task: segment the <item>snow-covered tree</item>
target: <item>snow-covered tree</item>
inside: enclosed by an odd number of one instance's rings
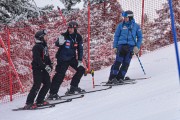
[[[68,11],[70,11],[72,6],[76,5],[78,3],[82,1],[80,0],[60,0],[65,6]]]
[[[91,6],[92,5],[100,3],[107,2],[109,1],[110,3],[110,0],[83,0],[84,2],[84,6],[87,6],[90,1]]]
[[[169,45],[169,44],[173,43],[172,31],[171,27],[170,14],[169,5],[168,3],[164,3],[162,6],[162,9],[157,10],[156,13],[158,14],[158,18],[153,21],[155,22],[146,22],[144,26],[144,36],[145,48],[146,46],[148,50],[153,50],[163,46]],[[180,35],[180,0],[173,0],[173,7],[175,19],[175,23],[177,32],[177,36],[179,39]]]
[[[53,6],[45,6],[44,8],[40,8],[36,6],[32,0],[1,0],[0,3],[0,23],[5,23],[3,24],[11,23],[11,24],[16,22],[20,20],[26,20],[33,17],[37,17],[46,13],[48,13],[52,10]]]

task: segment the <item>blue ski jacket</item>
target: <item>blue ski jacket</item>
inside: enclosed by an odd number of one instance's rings
[[[123,44],[127,44],[133,46],[138,46],[136,47],[140,48],[142,41],[143,36],[142,35],[142,31],[139,25],[135,23],[135,20],[134,19],[129,22],[123,22],[119,23],[116,29],[114,37],[113,48],[117,48],[119,46],[117,45]]]

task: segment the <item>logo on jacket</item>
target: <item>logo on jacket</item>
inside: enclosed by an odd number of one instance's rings
[[[129,29],[125,26],[123,26],[123,29]]]
[[[70,40],[66,40],[65,48],[66,46],[66,48],[70,48],[71,43]]]

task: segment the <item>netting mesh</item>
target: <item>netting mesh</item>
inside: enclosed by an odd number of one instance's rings
[[[142,52],[145,53],[173,43],[174,42],[173,40],[171,26],[170,16],[169,5],[167,0],[127,0],[120,0],[120,4],[122,5],[123,10],[132,10],[134,13],[135,18],[136,22],[140,24],[143,30],[143,37],[144,35],[143,43]],[[179,23],[180,25],[179,18],[179,13],[180,9],[179,8],[180,4],[180,0],[173,0],[173,7],[175,19],[176,26],[178,39],[179,41],[179,35],[180,37],[179,30],[180,30]],[[143,19],[142,17],[142,11],[144,11]],[[143,5],[143,1],[144,1],[144,8]]]
[[[134,13],[135,19],[137,23],[141,24],[142,18],[142,12],[143,8],[142,10],[143,1],[144,1],[144,11],[146,18],[147,16],[146,20],[148,18],[149,21],[154,21],[154,19],[158,17],[158,13],[157,15],[156,10],[162,9],[162,4],[167,3],[167,0],[152,0],[154,1],[150,0],[120,0],[119,1],[124,11],[125,10],[132,10]]]
[[[87,56],[88,50],[88,38],[88,8],[83,8],[85,9],[75,11],[68,14],[63,14],[63,16],[59,15],[59,11],[55,11],[50,14],[45,15],[38,18],[31,19],[28,21],[23,21],[7,26],[1,26],[0,35],[0,96],[0,102],[5,102],[10,101],[12,96],[13,99],[23,95],[21,90],[23,89],[25,93],[29,91],[31,87],[33,82],[32,75],[31,63],[32,59],[32,54],[31,50],[34,44],[34,33],[40,29],[48,29],[48,39],[49,53],[51,58],[53,62],[53,67],[55,68],[56,64],[56,60],[55,55],[57,51],[57,47],[54,46],[54,43],[59,35],[67,30],[67,26],[65,26],[68,22],[72,20],[76,20],[79,24],[78,32],[82,35],[84,43],[84,57],[85,65],[87,65],[88,55]],[[136,22],[141,25],[143,32],[144,37],[143,41],[142,54],[146,53],[166,45],[173,43],[171,28],[169,11],[169,7],[166,0],[144,0],[144,10],[143,8],[143,0],[119,0],[119,2],[116,0],[109,0],[111,1],[104,2],[97,4],[91,5],[90,10],[91,19],[90,17],[91,25],[91,29],[90,36],[91,34],[90,49],[90,64],[92,69],[98,70],[113,64],[114,58],[115,56],[112,49],[113,37],[117,24],[123,20],[123,18],[121,15],[122,11],[131,10],[134,12],[134,17]],[[178,39],[179,41],[180,29],[180,9],[180,0],[173,0],[173,5],[174,9],[176,28],[177,26]],[[70,68],[66,74],[66,80],[70,80],[75,71]],[[8,50],[8,39],[10,39],[10,53]],[[63,85],[68,85],[70,81],[66,81]],[[51,79],[54,74],[54,69],[51,75]],[[143,10],[145,15],[142,15]],[[9,63],[11,59],[12,63]],[[4,47],[2,45],[4,42]],[[65,21],[63,18],[64,15]],[[10,56],[8,60],[9,54]]]

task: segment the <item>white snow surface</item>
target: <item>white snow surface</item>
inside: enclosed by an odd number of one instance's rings
[[[174,45],[171,45],[144,55],[140,58],[147,75],[145,76],[142,71],[137,58],[135,57],[133,58],[127,75],[132,78],[145,77],[151,76],[151,78],[144,80],[138,80],[136,84],[131,85],[115,86],[111,89],[104,91],[94,93],[86,94],[84,98],[73,100],[72,102],[63,104],[57,105],[53,108],[43,109],[44,110],[24,111],[12,111],[11,109],[19,107],[24,106],[26,98],[26,96],[13,100],[13,102],[5,103],[0,105],[0,120],[180,120],[180,88],[175,53]],[[100,82],[107,81],[110,71],[110,67],[95,72],[95,84],[99,84]],[[82,78],[79,87],[86,89],[93,89],[92,86],[91,76],[89,75]],[[67,87],[61,87],[59,94],[61,95],[65,93]]]
[[[57,0],[34,0],[37,6],[39,7],[43,7],[47,5],[53,5],[55,10],[56,8],[57,10],[57,6],[61,8],[59,9],[65,9],[65,7],[63,3],[61,1]],[[79,3],[78,3],[74,6],[71,8],[77,8],[82,9],[83,7],[84,2],[83,1]]]

